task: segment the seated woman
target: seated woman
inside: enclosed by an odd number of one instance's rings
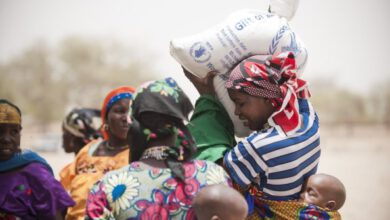
[[[192,137],[184,123],[192,109],[192,103],[172,78],[166,78],[165,80],[157,81],[141,86],[137,93],[132,106],[132,112],[133,118],[129,134],[131,150],[131,164],[119,170],[108,173],[93,187],[88,198],[87,207],[87,219],[184,219],[189,220],[196,219],[191,204],[192,200],[200,189],[208,185],[221,184],[229,185],[230,180],[223,168],[212,162],[192,160],[196,147]]]
[[[75,159],[68,168],[66,173],[61,173],[61,182],[65,188],[69,190],[72,197],[76,202],[75,206],[68,210],[67,219],[84,219],[85,213],[86,198],[93,184],[101,178],[106,172],[120,168],[128,164],[129,149],[127,143],[128,122],[130,118],[128,114],[131,101],[134,89],[130,87],[120,87],[111,91],[104,99],[101,116],[103,124],[102,129],[104,140],[99,139],[92,141],[79,151]]]
[[[245,120],[245,125],[255,131],[231,149],[227,149],[224,156],[224,165],[238,188],[245,192],[249,207],[249,212],[253,214],[252,219],[259,219],[267,217],[280,218],[274,210],[270,211],[266,207],[266,201],[287,201],[292,200],[296,203],[305,180],[316,172],[320,154],[318,118],[308,99],[310,95],[305,81],[297,78],[295,60],[293,53],[286,52],[275,56],[252,56],[240,62],[231,72],[228,80],[225,85],[228,91],[229,96],[235,104],[235,113],[240,119]],[[204,79],[199,79],[185,71],[187,77],[191,80],[201,93],[212,94],[212,72]],[[338,212],[332,212],[331,217],[338,218]],[[226,140],[230,140],[229,133],[219,133],[226,136]],[[207,154],[209,151],[206,146],[203,154]],[[191,121],[192,126],[197,126],[196,121]],[[296,214],[296,209],[289,212]],[[208,123],[219,123],[214,120]],[[203,115],[209,114],[205,111]],[[213,146],[209,146],[211,151]]]
[[[49,164],[41,157],[32,151],[20,149],[21,131],[21,113],[18,107],[6,100],[0,98],[0,205],[0,219],[13,219],[17,218],[24,219],[63,219],[67,209],[75,204],[74,202],[53,175],[53,172]]]

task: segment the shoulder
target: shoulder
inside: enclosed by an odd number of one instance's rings
[[[78,155],[82,155],[89,154],[87,153],[91,150],[95,150],[103,140],[97,139],[99,140],[93,140],[87,144],[81,149],[77,155],[78,157]]]
[[[53,175],[48,168],[48,167],[43,164],[37,162],[33,162],[25,166],[22,170],[26,173],[27,173],[32,176],[37,176],[48,175],[52,177],[53,177]]]
[[[260,150],[262,147],[271,145],[271,144],[287,139],[287,137],[283,135],[281,135],[275,127],[270,127],[270,128],[260,131],[256,131],[251,134],[247,137],[240,140],[237,145],[238,149],[241,149],[241,153],[247,152],[248,150],[248,153],[253,151],[254,150]],[[245,149],[244,151],[242,150]]]
[[[109,182],[110,179],[117,179],[119,177],[127,177],[129,174],[130,169],[131,169],[130,165],[127,165],[119,169],[107,172],[101,179],[101,181],[103,184]]]
[[[27,165],[21,169],[18,173],[26,178],[27,181],[31,184],[37,186],[35,187],[43,188],[47,187],[47,183],[56,182],[56,179],[48,168],[48,167],[40,163],[34,162]]]
[[[193,163],[204,176],[205,174],[206,183],[207,185],[224,183],[225,184],[229,184],[230,182],[230,178],[224,169],[224,168],[217,164],[211,161],[199,160],[194,160]]]

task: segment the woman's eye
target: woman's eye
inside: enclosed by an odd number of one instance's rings
[[[19,130],[18,132],[18,129],[15,129],[11,130],[11,133],[14,135],[18,134]]]
[[[114,109],[114,112],[117,113],[122,113],[126,110],[125,109],[124,107],[118,107]]]

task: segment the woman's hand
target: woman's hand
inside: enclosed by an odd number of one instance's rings
[[[208,72],[206,76],[204,78],[200,78],[195,75],[191,73],[183,67],[182,67],[185,75],[192,83],[195,87],[201,96],[202,95],[210,95],[215,96],[215,90],[213,84],[213,79],[217,74],[219,72],[215,71],[212,71]]]

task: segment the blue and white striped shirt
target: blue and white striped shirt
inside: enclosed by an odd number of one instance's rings
[[[303,122],[302,126],[295,134],[287,136],[278,132],[274,127],[261,131],[253,133],[235,146],[232,150],[225,154],[224,162],[233,180],[244,188],[253,182],[270,200],[286,200],[299,198],[299,194],[305,179],[316,172],[321,151],[320,146],[319,123],[318,118],[312,106],[307,100],[299,99],[299,109]]]

